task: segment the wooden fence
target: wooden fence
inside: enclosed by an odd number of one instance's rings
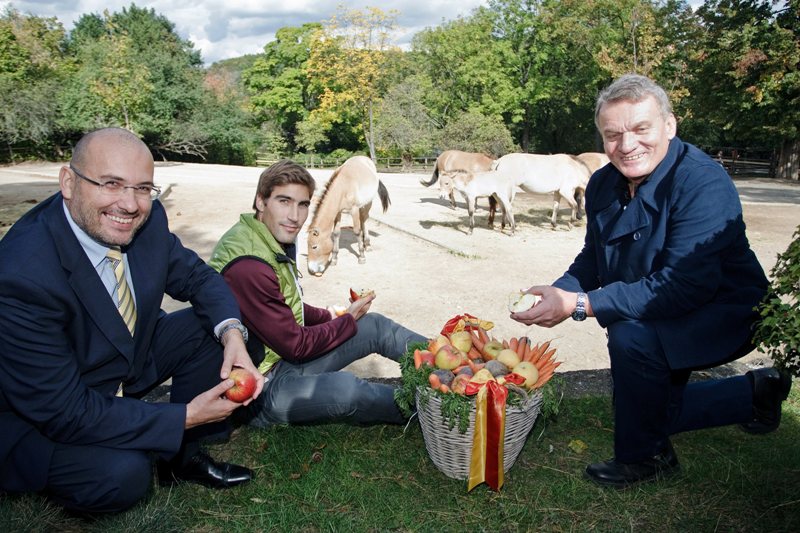
[[[379,157],[376,161],[376,166],[380,172],[419,172],[428,171],[432,172],[437,156],[429,156],[413,158],[409,161],[404,162],[402,158],[397,158]],[[307,168],[335,168],[343,164],[347,158],[341,158],[322,156],[309,156],[297,160],[297,162]],[[257,154],[256,165],[259,167],[266,167],[278,161],[276,157],[265,154]]]

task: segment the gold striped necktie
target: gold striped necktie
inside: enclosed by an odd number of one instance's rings
[[[122,260],[122,255],[120,249],[110,248],[106,256],[111,263],[115,275],[116,281],[115,289],[117,296],[117,304],[118,310],[130,332],[132,336],[135,330],[136,316],[137,318],[135,305],[130,288],[126,280],[124,263]]]

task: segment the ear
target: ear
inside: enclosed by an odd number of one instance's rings
[[[665,125],[668,139],[670,140],[675,137],[677,129],[677,125],[675,115],[671,114],[667,117]]]
[[[70,200],[72,198],[76,180],[76,176],[71,172],[67,166],[62,166],[59,173],[59,184],[62,195],[66,200]]]
[[[265,199],[259,194],[257,194],[256,199],[256,207],[259,212],[263,212],[265,209]]]

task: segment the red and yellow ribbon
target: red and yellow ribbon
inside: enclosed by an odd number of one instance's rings
[[[497,492],[502,487],[504,480],[503,454],[504,450],[505,416],[505,409],[508,390],[494,380],[479,384],[475,383],[468,383],[466,393],[469,395],[477,393],[476,400],[476,410],[473,441],[468,484],[468,492],[476,486],[484,482]]]
[[[477,330],[479,327],[488,330],[493,328],[494,324],[488,321],[482,320],[468,313],[455,316],[446,322],[441,331],[442,335],[449,335],[454,332],[465,330],[470,331]]]

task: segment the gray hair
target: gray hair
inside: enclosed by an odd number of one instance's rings
[[[636,74],[625,74],[614,81],[598,95],[595,111],[595,125],[599,128],[598,118],[602,106],[607,103],[623,100],[635,102],[639,102],[650,96],[654,97],[660,109],[663,119],[669,117],[673,112],[667,93],[664,89],[648,77]]]

